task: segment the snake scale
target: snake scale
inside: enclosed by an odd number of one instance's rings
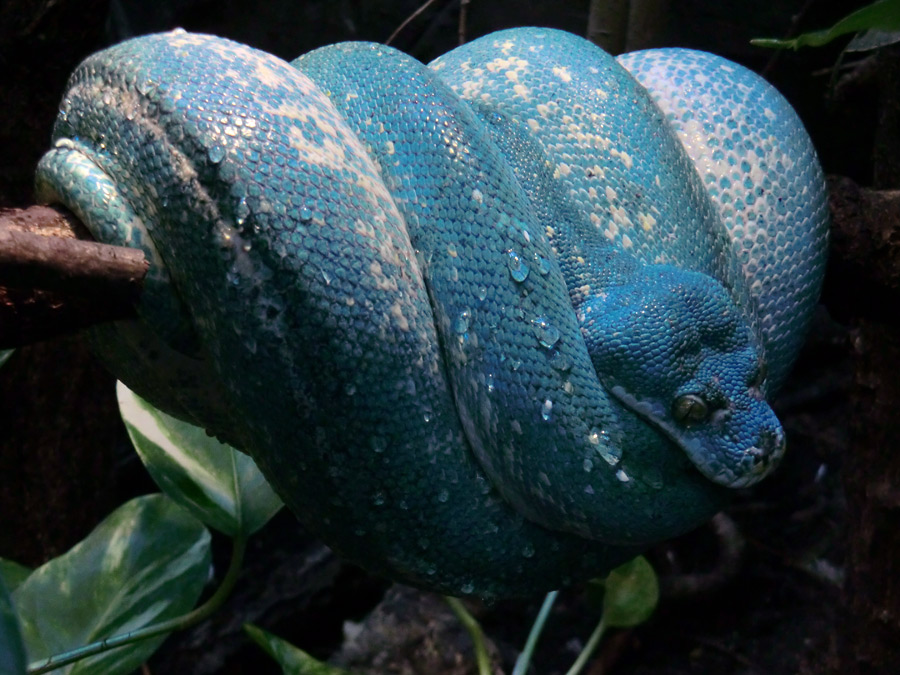
[[[688,531],[721,507],[732,488],[753,484],[770,471],[784,451],[784,432],[765,399],[782,383],[799,349],[820,289],[827,244],[827,210],[823,177],[809,140],[791,107],[760,77],[719,57],[689,50],[651,50],[614,58],[581,38],[551,29],[523,28],[494,33],[450,52],[427,66],[385,45],[349,42],[316,50],[291,63],[225,39],[177,31],[133,39],[91,56],[72,75],[56,122],[53,145],[37,166],[39,198],[69,206],[100,241],[143,248],[151,264],[136,320],[97,327],[91,339],[113,372],[142,397],[249,453],[302,523],[339,553],[377,573],[441,592],[490,598],[544,591],[602,573],[655,542]]]

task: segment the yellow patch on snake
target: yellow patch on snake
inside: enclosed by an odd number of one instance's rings
[[[395,320],[395,322],[398,328],[403,331],[408,331],[410,327],[408,321],[403,312],[403,308],[399,300],[396,300],[391,307],[390,311]]]
[[[638,219],[641,226],[645,231],[650,231],[656,224],[656,219],[650,214],[642,213],[638,213]]]

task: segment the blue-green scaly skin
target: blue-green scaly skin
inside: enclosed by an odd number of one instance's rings
[[[649,93],[612,58],[580,38],[549,29],[512,29],[477,40],[426,66],[388,47],[362,43],[329,46],[288,63],[233,42],[179,31],[128,41],[87,59],[71,77],[50,150],[37,168],[41,198],[72,207],[99,240],[142,247],[153,262],[137,320],[95,330],[96,347],[122,381],[148,400],[247,451],[302,522],[342,554],[375,572],[444,593],[490,597],[536,593],[600,574],[654,542],[693,528],[722,506],[730,487],[754,483],[775,465],[785,446],[782,429],[765,401],[795,356],[821,281],[827,226],[820,170],[800,124],[781,98],[753,75],[717,58],[696,66],[694,52],[639,57],[625,64],[648,83]],[[680,108],[656,70],[684,68],[694,76],[717,72],[716,96],[728,98],[732,87],[761,87],[775,118],[741,117],[740,105],[713,106],[715,121],[667,123]],[[723,187],[714,155],[720,115],[731,106],[746,152],[725,168],[766,184],[756,203]],[[677,135],[695,136],[706,128],[708,153],[690,157]],[[683,403],[699,400],[706,413],[685,419]],[[806,172],[783,183],[785,166]]]

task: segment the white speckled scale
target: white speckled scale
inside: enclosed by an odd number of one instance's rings
[[[291,63],[226,40],[181,32],[137,38],[92,56],[72,75],[54,134],[55,144],[37,167],[38,194],[73,208],[99,240],[143,247],[153,265],[136,322],[101,328],[94,334],[101,354],[125,384],[161,408],[204,427],[248,452],[303,523],[339,552],[375,572],[441,592],[489,597],[539,592],[602,573],[652,543],[694,527],[721,507],[729,488],[753,484],[778,464],[785,436],[765,398],[783,378],[797,352],[821,281],[827,227],[821,174],[806,137],[786,103],[757,77],[708,54],[649,52],[619,62],[579,37],[547,29],[514,29],[482,38],[425,66],[386,46],[352,43],[320,49]]]
[[[748,69],[713,54],[683,49],[659,49],[624,54],[617,59],[650,93],[681,140],[732,239],[732,254],[740,263],[756,301],[764,347],[769,357],[769,391],[774,393],[783,382],[804,339],[806,322],[818,297],[827,250],[827,199],[824,180],[813,146],[794,110],[772,86]]]

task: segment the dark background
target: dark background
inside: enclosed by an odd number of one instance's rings
[[[739,534],[719,535],[708,527],[650,552],[666,591],[657,614],[645,625],[609,638],[599,656],[608,673],[696,673],[895,672],[884,644],[899,643],[897,590],[880,584],[874,570],[896,555],[897,505],[875,524],[860,521],[869,482],[858,448],[893,455],[895,399],[881,389],[899,363],[885,345],[897,344],[892,292],[868,280],[836,251],[822,308],[794,375],[774,404],[789,434],[789,455],[778,473],[758,487],[740,491],[728,513]],[[177,27],[229,37],[289,59],[318,46],[347,39],[384,41],[421,2],[182,0],[163,2],[76,0],[5,0],[0,8],[0,207],[31,204],[33,168],[48,144],[58,102],[69,72],[86,55],[124,37]],[[196,629],[169,639],[148,666],[157,673],[276,673],[279,669],[240,633],[241,622],[252,621],[323,658],[330,656],[370,672],[475,673],[469,644],[441,602],[428,595],[393,587],[357,642],[343,645],[342,622],[361,620],[382,599],[389,584],[338,562],[284,511],[254,538],[237,592],[221,613]],[[78,338],[69,336],[19,350],[0,373],[0,555],[33,566],[68,549],[123,500],[155,489],[130,447],[115,406],[113,379],[98,366]],[[658,12],[636,46],[678,45],[713,51],[763,73],[789,98],[809,129],[826,172],[866,186],[895,187],[884,134],[886,117],[897,104],[896,89],[885,91],[891,70],[877,57],[840,71],[836,88],[830,85],[840,46],[778,54],[750,46],[750,37],[778,37],[828,26],[862,2],[801,0],[758,3],[706,0],[656,2]],[[586,34],[589,2],[474,1],[467,6],[466,39],[518,24],[551,26]],[[564,672],[598,617],[576,589],[564,594],[542,640],[532,673]],[[426,61],[454,47],[458,40],[459,1],[447,0],[436,2],[401,32],[393,45]],[[539,599],[480,608],[480,617],[507,673],[539,605]],[[865,652],[854,632],[872,627],[858,617],[875,611],[872,593],[879,593],[889,612],[874,631],[883,651]],[[720,547],[742,546],[736,563],[721,564]],[[224,568],[227,545],[218,541],[217,570]]]

